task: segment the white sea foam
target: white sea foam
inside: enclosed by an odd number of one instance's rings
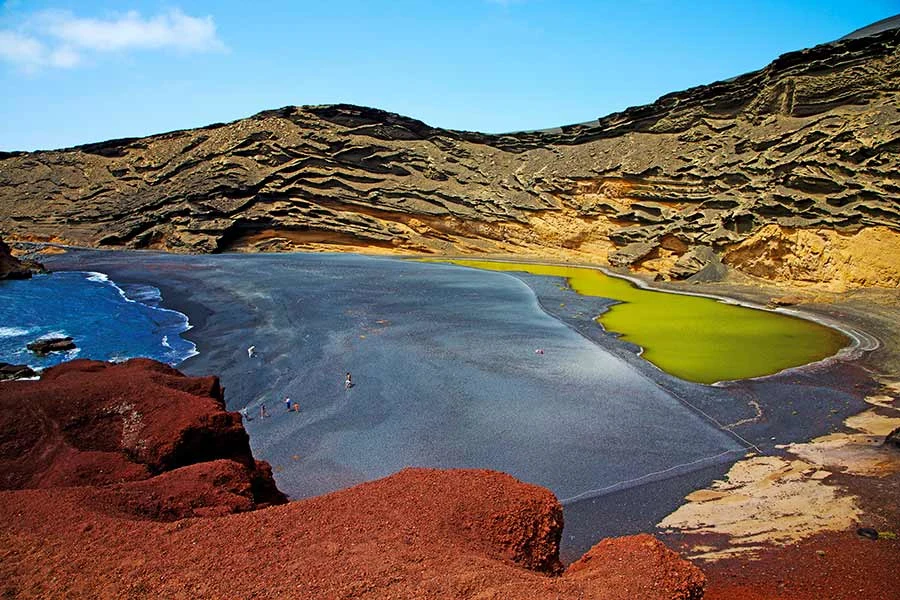
[[[111,283],[107,275],[103,273],[99,272],[85,272],[89,281],[101,283],[105,283],[109,282]]]
[[[88,281],[109,285],[116,289],[116,290],[125,301],[130,302],[136,302],[129,298],[122,289],[112,281],[109,278],[105,273],[98,272],[86,271],[84,273]]]
[[[0,338],[7,338],[24,336],[30,333],[32,331],[29,329],[17,327],[0,327]]]
[[[32,377],[23,377],[15,379],[5,380],[0,380],[0,385],[2,385],[7,382],[12,381],[35,381],[40,379],[40,375],[36,375]],[[31,369],[35,370],[34,368]]]
[[[63,330],[55,330],[43,334],[38,337],[37,340],[42,340],[69,337],[69,334]]]
[[[135,301],[150,305],[152,303],[158,304],[162,299],[160,290],[154,286],[143,284],[145,285],[136,285],[128,286],[129,288],[127,293],[129,298]]]

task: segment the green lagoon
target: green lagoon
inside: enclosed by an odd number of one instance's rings
[[[619,334],[621,338],[644,348],[642,357],[661,369],[684,380],[708,384],[713,382],[757,377],[820,360],[833,355],[850,343],[849,338],[841,332],[817,323],[792,316],[725,303],[711,298],[641,289],[628,280],[609,276],[592,268],[466,260],[453,260],[453,264],[488,270],[526,273],[566,278],[571,288],[579,294],[613,299],[620,301],[598,319],[607,330]]]

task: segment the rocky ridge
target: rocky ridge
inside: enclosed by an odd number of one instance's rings
[[[865,37],[848,39],[781,56],[762,70],[662,97],[652,104],[629,109],[588,123],[545,131],[492,135],[439,129],[397,114],[349,105],[286,107],[230,123],[136,139],[115,140],[63,150],[0,155],[0,231],[16,239],[192,252],[343,249],[393,253],[514,254],[572,259],[658,273],[663,278],[686,278],[707,263],[696,257],[713,255],[728,265],[757,276],[841,287],[900,285],[900,28]]]

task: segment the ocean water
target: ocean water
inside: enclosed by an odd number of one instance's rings
[[[42,369],[74,358],[119,361],[134,357],[147,357],[174,365],[197,353],[194,344],[180,336],[190,328],[187,317],[181,313],[160,307],[161,297],[159,290],[151,285],[132,284],[119,287],[103,274],[94,272],[57,272],[46,275],[39,275],[29,280],[0,281],[0,362],[27,364],[35,369]],[[25,348],[27,344],[38,339],[71,335],[77,347],[70,352],[55,352],[41,358]]]

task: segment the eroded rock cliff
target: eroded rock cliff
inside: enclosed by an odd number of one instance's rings
[[[83,245],[212,252],[231,250],[342,249],[384,252],[503,253],[568,258],[654,271],[666,277],[688,277],[693,259],[678,260],[691,251],[724,255],[731,266],[764,277],[844,286],[900,284],[900,28],[783,55],[762,70],[665,96],[655,102],[583,124],[548,131],[495,135],[443,130],[395,114],[349,105],[285,107],[231,123],[137,139],[116,140],[57,151],[6,154],[0,157],[0,230],[17,239],[60,241]],[[835,239],[840,239],[838,261],[829,259]],[[882,258],[873,265],[864,258],[874,252]],[[760,242],[775,230],[778,243]],[[823,244],[798,241],[818,237]]]

